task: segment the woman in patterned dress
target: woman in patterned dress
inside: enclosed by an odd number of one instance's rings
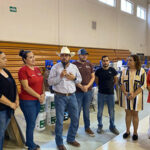
[[[131,121],[133,124],[133,129],[134,129],[132,138],[133,140],[137,140],[138,139],[138,135],[137,131],[139,122],[138,113],[138,111],[143,110],[143,91],[146,87],[146,74],[144,69],[142,68],[141,67],[141,63],[139,57],[136,55],[131,55],[128,59],[128,67],[123,70],[120,78],[121,90],[122,91],[121,93],[120,106],[125,108],[126,115],[125,119],[126,123],[126,132],[122,135],[124,136],[122,137],[126,139],[130,134],[130,129]]]

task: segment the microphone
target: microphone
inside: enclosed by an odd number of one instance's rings
[[[65,70],[66,66],[66,63],[64,62],[62,62],[62,64]]]

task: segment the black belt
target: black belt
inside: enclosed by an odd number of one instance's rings
[[[66,96],[70,96],[75,93],[60,93],[55,91],[54,93],[60,95]]]

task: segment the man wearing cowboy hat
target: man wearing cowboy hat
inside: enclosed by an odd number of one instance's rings
[[[90,118],[89,114],[90,104],[92,100],[92,85],[95,79],[95,74],[93,69],[93,65],[89,62],[87,60],[88,56],[88,52],[84,49],[83,48],[78,51],[79,60],[73,63],[78,67],[78,68],[82,77],[82,83],[78,85],[76,93],[77,101],[78,101],[79,117],[80,118],[81,107],[82,109],[83,107],[83,111],[84,125],[85,131],[88,135],[93,137],[95,136],[94,132],[90,129]]]
[[[78,105],[77,100],[75,94],[76,88],[76,84],[77,84],[81,83],[82,79],[80,73],[78,69],[75,64],[70,63],[70,58],[76,54],[72,52],[71,54],[70,50],[66,47],[63,47],[60,53],[57,53],[58,56],[60,56],[61,62],[58,63],[53,66],[50,73],[48,80],[49,85],[52,85],[55,95],[55,102],[56,114],[55,139],[57,146],[59,150],[66,150],[65,146],[63,144],[63,140],[62,136],[63,128],[64,112],[67,107],[71,121],[67,137],[67,143],[72,145],[73,146],[79,147],[81,145],[75,140],[75,136],[77,132],[78,126]]]

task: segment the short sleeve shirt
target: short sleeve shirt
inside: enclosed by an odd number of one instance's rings
[[[117,72],[114,68],[110,67],[109,68],[108,70],[103,70],[105,69],[101,68],[97,70],[96,70],[95,74],[98,78],[98,84],[99,92],[103,94],[114,94],[114,76],[118,75],[117,74]]]
[[[88,62],[82,63],[78,61],[74,62],[74,63],[77,67],[78,68],[80,73],[82,77],[82,82],[81,83],[82,85],[86,85],[90,82],[91,78],[91,74],[94,72],[93,67],[93,65],[92,64]],[[81,92],[82,90],[81,89],[77,87],[77,92]],[[92,88],[92,86],[90,86],[88,90],[91,90]]]
[[[43,77],[39,68],[38,67],[34,67],[34,70],[30,69],[28,66],[24,66],[19,70],[18,74],[19,80],[28,80],[28,85],[36,92],[41,95],[43,92]],[[25,91],[22,85],[21,86],[21,93],[19,94],[19,98],[22,100],[37,100],[37,98],[31,95]]]
[[[150,69],[147,74],[147,86],[150,86]],[[147,102],[150,103],[150,93],[149,91]]]
[[[12,76],[8,70],[4,68],[3,68],[6,73],[7,73],[8,77],[9,78],[4,77],[1,73],[0,76],[0,99],[3,94],[6,98],[8,98],[11,102],[15,102],[16,98],[16,85],[14,80]],[[0,103],[0,110],[10,109],[10,107],[5,105],[5,104]]]

